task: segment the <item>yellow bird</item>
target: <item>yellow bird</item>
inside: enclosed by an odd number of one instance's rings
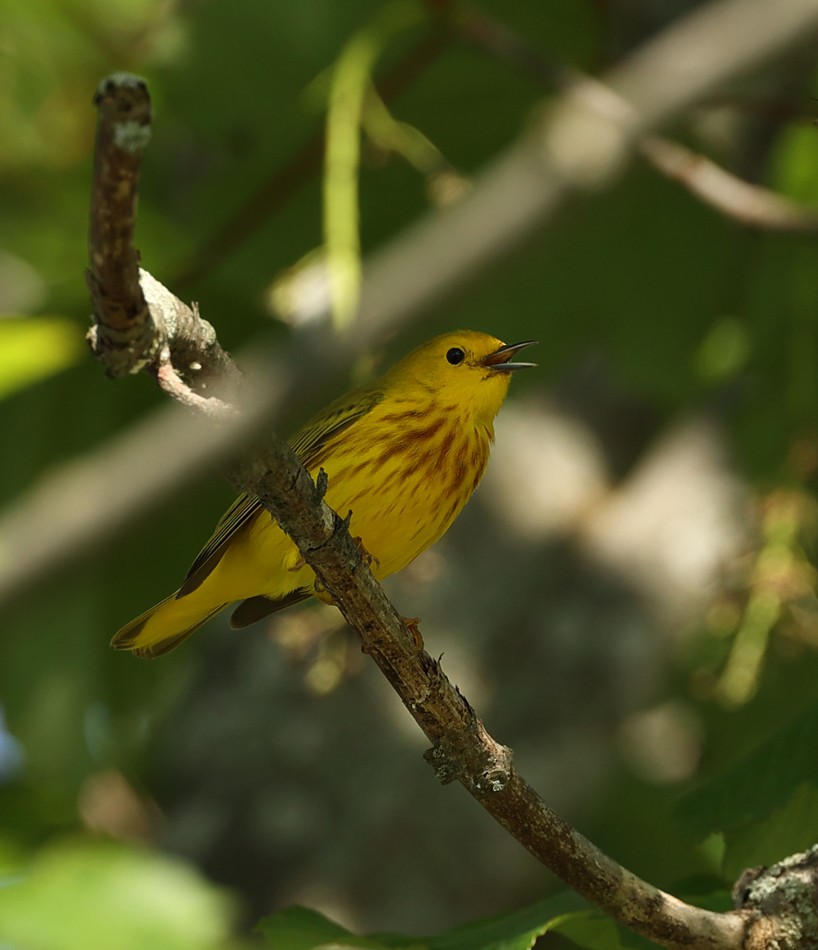
[[[535,340],[508,345],[489,335],[469,330],[440,335],[407,355],[378,379],[335,400],[305,424],[289,443],[314,479],[322,467],[328,476],[327,503],[343,517],[351,511],[350,530],[372,557],[372,571],[379,580],[402,569],[444,534],[472,495],[485,469],[494,435],[493,421],[505,398],[512,372],[536,365],[511,359]],[[243,600],[230,617],[233,627],[241,627],[316,594],[315,576],[294,544],[252,494],[243,494],[228,509],[176,592],[120,629],[113,638],[112,646],[149,659],[168,652],[228,604]]]

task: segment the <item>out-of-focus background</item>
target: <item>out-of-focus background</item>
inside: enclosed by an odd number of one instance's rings
[[[744,812],[690,797],[690,790],[720,779],[767,740],[811,714],[818,675],[818,606],[815,595],[818,350],[818,266],[814,236],[750,229],[642,161],[613,190],[566,217],[445,309],[433,312],[371,355],[380,366],[438,331],[470,326],[511,341],[536,337],[538,369],[517,376],[499,420],[495,453],[481,489],[446,538],[387,585],[401,613],[422,618],[425,642],[547,802],[611,855],[650,881],[679,893],[726,888],[744,866],[770,862],[816,840],[818,811],[813,772],[761,765],[764,792]],[[332,608],[306,605],[239,633],[218,618],[175,653],[150,664],[108,649],[116,627],[174,589],[232,495],[217,472],[206,471],[119,537],[4,611],[0,634],[0,943],[23,947],[210,947],[247,937],[256,920],[294,902],[313,907],[354,929],[427,933],[531,903],[556,888],[555,881],[456,786],[441,788],[423,760],[424,739]],[[111,383],[83,347],[89,309],[84,272],[97,82],[112,70],[136,71],[148,80],[157,116],[142,180],[137,242],[145,266],[183,298],[197,301],[230,350],[262,335],[289,344],[288,306],[323,240],[321,142],[330,68],[389,6],[370,0],[187,2],[143,0],[5,0],[0,14],[0,493],[8,507],[66,461],[95,452],[164,402],[147,377]],[[452,28],[422,11],[382,44],[375,75],[394,124],[373,105],[363,139],[359,221],[364,252],[376,248],[425,211],[467,189],[473,175],[524,130],[536,104],[555,90],[537,84],[519,56],[503,58],[458,32],[473,14],[514,33],[540,61],[600,73],[697,4],[582,0],[478,0]],[[716,95],[668,134],[731,172],[808,206],[818,192],[815,45]]]

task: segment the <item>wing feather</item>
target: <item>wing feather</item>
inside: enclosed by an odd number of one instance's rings
[[[309,470],[320,464],[337,437],[356,422],[365,416],[383,399],[384,393],[379,389],[359,389],[341,396],[303,426],[301,430],[290,440],[290,446]]]
[[[380,389],[364,389],[351,392],[339,398],[307,423],[290,441],[290,445],[306,467],[311,469],[322,462],[337,437],[369,412],[384,397]],[[233,503],[219,521],[211,537],[193,562],[176,597],[185,596],[200,586],[218,564],[233,537],[263,510],[259,500],[249,493],[243,493]]]

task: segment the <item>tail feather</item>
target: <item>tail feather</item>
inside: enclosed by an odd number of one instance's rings
[[[228,604],[221,604],[205,611],[195,610],[194,605],[186,602],[189,598],[179,598],[176,592],[122,627],[111,640],[111,646],[118,650],[131,650],[136,657],[150,659],[165,654],[173,649]]]

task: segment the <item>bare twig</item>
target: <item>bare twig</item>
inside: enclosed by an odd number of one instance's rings
[[[174,400],[188,408],[201,413],[214,422],[228,421],[235,418],[239,412],[238,408],[216,397],[202,397],[183,381],[171,362],[169,353],[165,352],[162,356],[155,374],[156,379],[161,389]]]
[[[147,305],[139,285],[139,258],[133,242],[136,211],[136,197],[143,151],[150,139],[152,111],[147,86],[141,78],[125,74],[115,74],[100,82],[94,100],[99,116],[96,145],[89,233],[89,268],[87,275],[96,321],[89,337],[94,352],[105,361],[107,374],[116,376],[139,370],[155,360],[157,344]]]
[[[149,92],[143,79],[124,73],[115,73],[101,82],[93,102],[99,107],[89,231],[89,267],[87,278],[92,298],[95,323],[88,335],[95,356],[105,364],[107,375],[118,376],[146,369],[162,373],[161,380],[166,384],[175,375],[181,377],[200,396],[218,380],[221,391],[234,395],[240,377],[231,358],[221,349],[212,326],[139,267],[139,255],[134,243],[137,196],[142,154],[150,138],[152,113]],[[210,413],[218,415],[220,407],[214,403]],[[169,373],[168,364],[173,363],[174,373]]]
[[[170,362],[174,371],[190,390],[213,401],[210,411],[215,416],[222,415],[227,411],[217,394],[228,400],[236,400],[241,382],[241,375],[235,363],[228,353],[222,349],[212,325],[201,318],[195,305],[189,307],[146,271],[140,269],[140,284],[162,345],[151,368],[158,378],[161,370]]]
[[[719,212],[744,226],[761,230],[809,236],[818,235],[818,211],[802,206],[788,198],[762,186],[750,183],[729,172],[710,159],[668,139],[656,136],[647,136],[640,142],[639,151],[657,170],[686,187],[690,192]]]

